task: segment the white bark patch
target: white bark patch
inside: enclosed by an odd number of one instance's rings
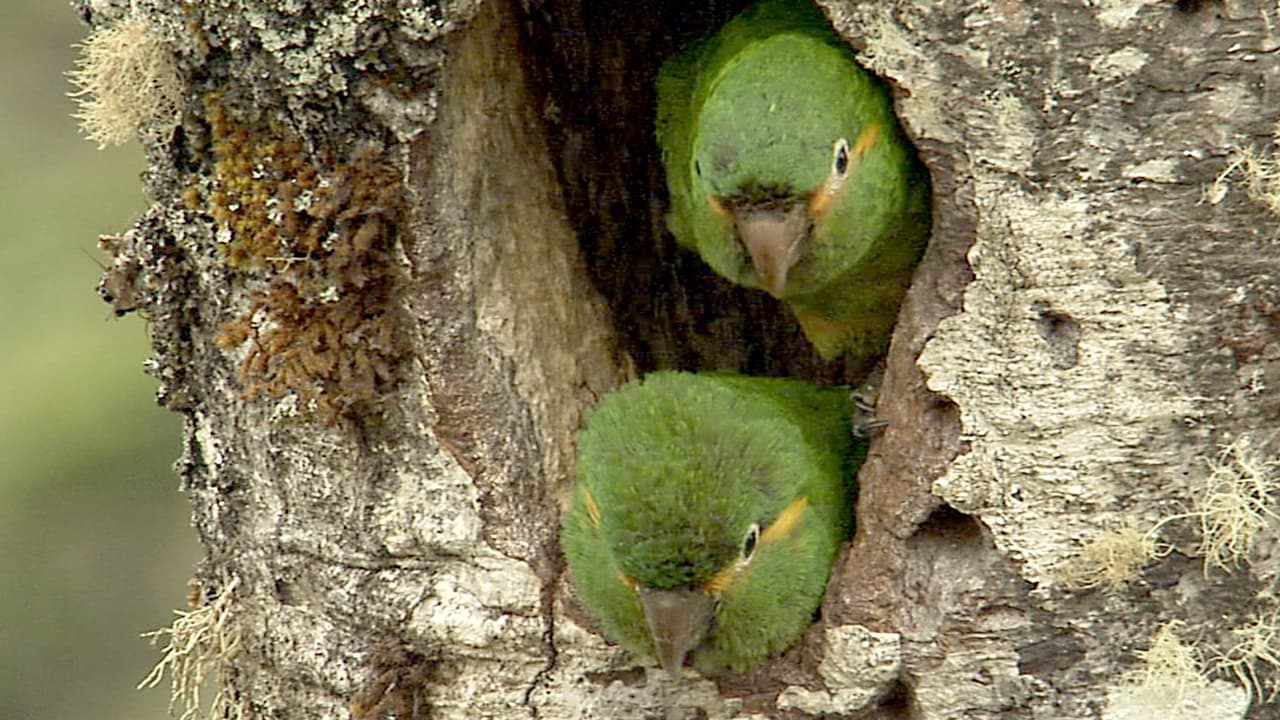
[[[799,710],[816,715],[834,714],[843,715],[862,709],[884,696],[891,690],[900,672],[900,636],[896,633],[876,633],[856,624],[826,628],[825,635],[826,652],[818,670],[826,685],[826,691],[816,691],[797,686],[788,687],[778,696],[777,705],[780,710]]]
[[[1145,52],[1137,48],[1126,47],[1114,51],[1095,59],[1090,65],[1090,69],[1099,76],[1101,80],[1108,82],[1114,82],[1133,75],[1145,66],[1150,56]]]
[[[433,576],[428,590],[429,598],[415,609],[410,624],[439,639],[453,649],[469,656],[467,648],[479,651],[476,656],[485,657],[505,654],[495,652],[495,648],[523,646],[530,638],[536,639],[543,628],[537,616],[539,581],[526,565],[495,553],[482,551],[473,558],[470,564],[449,564]]]
[[[875,15],[870,18],[847,19],[838,15],[832,19],[838,28],[842,25],[848,26],[843,30],[849,35],[863,37],[866,48],[858,57],[859,62],[868,69],[880,75],[897,78],[907,77],[920,81],[913,84],[909,94],[899,97],[900,109],[899,115],[915,135],[950,142],[958,141],[959,137],[945,116],[944,105],[948,91],[944,73],[937,63],[936,56],[918,45],[910,34],[897,24],[887,6],[867,6]]]
[[[1092,4],[1098,8],[1097,18],[1102,26],[1108,29],[1122,29],[1128,25],[1145,5],[1156,4],[1162,0],[1095,0]]]
[[[415,608],[408,623],[409,632],[421,635],[425,647],[447,648],[447,671],[451,681],[434,687],[431,693],[432,718],[508,717],[524,703],[527,684],[546,663],[541,651],[543,624],[538,614],[539,580],[525,564],[489,551],[481,550],[467,563],[447,564],[432,576],[425,601]]]
[[[1180,160],[1171,159],[1153,159],[1127,167],[1121,173],[1123,177],[1130,179],[1146,180],[1165,183],[1175,183],[1180,181],[1181,177],[1179,170]]]
[[[477,491],[469,477],[456,464],[443,461],[445,454],[440,453],[426,461],[428,470],[423,473],[421,468],[405,469],[397,473],[395,492],[387,501],[375,506],[372,520],[383,543],[392,554],[405,556],[423,553],[458,554],[468,553],[479,543],[482,524],[478,509]]]
[[[931,389],[952,398],[960,409],[964,435],[972,447],[934,484],[933,491],[960,511],[978,516],[992,531],[1000,551],[1024,563],[1025,578],[1040,585],[1050,580],[1052,567],[1104,522],[1125,511],[1125,499],[1139,487],[1166,486],[1181,478],[1162,477],[1178,465],[1176,444],[1160,437],[1197,414],[1196,402],[1175,381],[1190,332],[1184,310],[1172,304],[1163,286],[1136,271],[1126,230],[1096,222],[1091,202],[1082,196],[1032,195],[997,174],[978,173],[975,198],[982,221],[969,258],[976,277],[966,290],[963,312],[944,320],[918,360]],[[1045,310],[1077,327],[1072,337],[1046,335]],[[1071,362],[1064,362],[1054,343],[1070,343]]]
[[[1138,688],[1121,688],[1109,690],[1108,704],[1103,714],[1103,720],[1169,720],[1177,718],[1194,718],[1198,720],[1238,720],[1244,717],[1249,705],[1249,696],[1240,686],[1224,681],[1214,681],[1206,686],[1193,689],[1183,693],[1176,704],[1168,703],[1167,696],[1157,696]]]
[[[970,644],[966,648],[947,653],[940,663],[929,672],[918,675],[913,690],[913,700],[918,710],[913,716],[913,720],[951,720],[964,717],[1000,717],[1001,712],[1018,707],[1026,697],[1018,675],[1017,658],[1004,642],[994,640],[986,643]]]
[[[1014,173],[1023,173],[1029,170],[1035,153],[1038,134],[1039,120],[1034,111],[1011,93],[998,92],[971,106],[972,111],[966,121],[972,128],[984,128],[983,133],[990,133],[992,142],[982,143],[982,150],[975,150],[974,159]]]

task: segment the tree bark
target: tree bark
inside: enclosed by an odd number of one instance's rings
[[[743,2],[616,4],[574,0],[187,4],[85,0],[81,10],[94,26],[139,19],[170,46],[185,87],[180,124],[144,126],[153,207],[130,231],[102,242],[114,258],[101,287],[119,312],[142,311],[150,319],[162,402],[187,419],[181,474],[206,557],[197,570],[191,612],[174,625],[167,669],[181,680],[212,672],[220,691],[214,712],[232,717],[518,717],[1265,718],[1278,711],[1264,696],[1280,683],[1266,655],[1280,656],[1274,592],[1280,401],[1280,248],[1268,191],[1279,66],[1276,10],[1242,2],[820,3],[868,67],[892,82],[900,114],[932,174],[935,224],[888,354],[877,414],[887,422],[861,472],[856,536],[837,565],[819,620],[799,646],[745,675],[674,680],[603,640],[574,601],[557,546],[558,517],[573,474],[573,436],[584,410],[627,377],[653,368],[728,369],[830,382],[860,381],[866,369],[821,362],[774,300],[721,282],[664,232],[661,168],[652,136],[653,78],[662,60],[740,11]],[[1135,561],[1098,553],[1117,537]],[[1212,541],[1242,528],[1249,534],[1225,549]],[[1224,476],[1245,478],[1212,498]]]

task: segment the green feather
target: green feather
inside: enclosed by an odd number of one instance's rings
[[[670,207],[667,223],[679,243],[697,252],[720,275],[745,287],[765,287],[732,221],[712,206],[713,197],[723,208],[808,203],[815,192],[834,179],[840,181],[824,211],[808,217],[808,229],[789,270],[782,299],[791,307],[820,353],[829,358],[843,354],[872,355],[883,351],[912,271],[924,247],[929,227],[929,179],[894,117],[887,88],[859,67],[819,10],[806,0],[767,0],[752,7],[715,34],[668,61],[659,73],[656,132],[666,170]],[[843,179],[834,175],[835,147],[842,138],[855,154]],[[874,140],[860,148],[859,138]]]
[[[848,536],[852,517],[852,478],[861,451],[850,435],[848,389],[819,387],[799,380],[743,377],[738,375],[657,372],[607,395],[588,415],[578,440],[577,480],[563,526],[561,542],[579,598],[599,621],[606,635],[635,652],[653,655],[654,645],[636,589],[672,590],[704,588],[718,600],[715,620],[692,654],[695,665],[704,672],[744,669],[792,644],[811,622],[840,542]],[[758,542],[748,561],[743,561],[744,540],[753,526],[759,528]]]

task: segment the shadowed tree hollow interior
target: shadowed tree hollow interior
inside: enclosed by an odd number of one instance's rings
[[[822,382],[857,382],[867,369],[850,362],[825,362],[813,351],[789,309],[762,291],[735,286],[718,276],[693,252],[680,248],[666,227],[667,193],[654,129],[656,76],[664,61],[719,29],[750,2],[608,4],[554,1],[528,4],[524,13],[524,51],[529,55],[534,94],[542,102],[549,143],[560,177],[569,216],[581,242],[591,279],[608,303],[621,343],[641,372],[670,368],[690,370],[731,369],[751,374],[791,376]]]

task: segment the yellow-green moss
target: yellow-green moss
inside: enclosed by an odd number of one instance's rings
[[[390,304],[396,272],[391,258],[402,213],[402,185],[398,173],[379,151],[360,150],[338,160],[328,151],[308,152],[299,140],[279,128],[254,126],[236,120],[214,95],[206,101],[213,163],[212,176],[203,187],[192,186],[182,195],[185,206],[208,213],[217,225],[218,248],[224,261],[252,288],[247,311],[222,327],[216,341],[226,350],[249,344],[239,374],[246,396],[297,397],[303,405],[329,420],[377,397],[392,379],[393,369],[402,352]]]

